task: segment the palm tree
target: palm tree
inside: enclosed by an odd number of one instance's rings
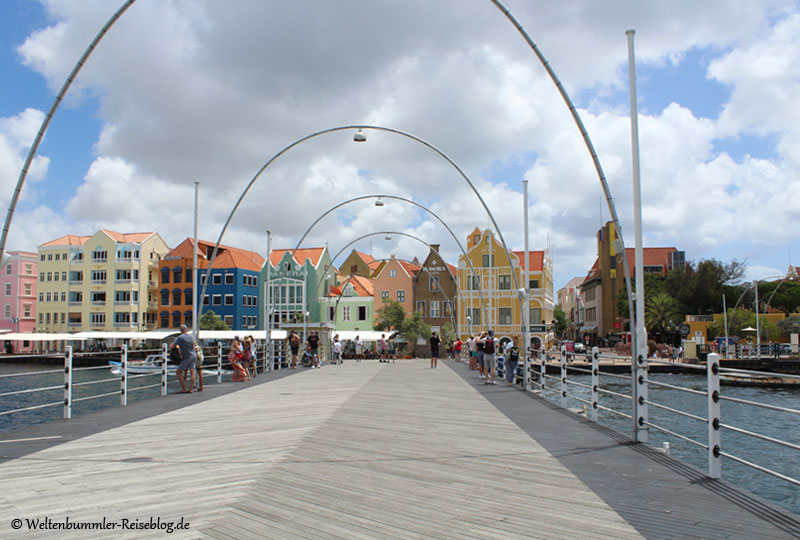
[[[663,334],[671,322],[680,320],[681,315],[677,301],[669,295],[665,293],[660,293],[646,299],[645,305],[645,322],[649,330]]]

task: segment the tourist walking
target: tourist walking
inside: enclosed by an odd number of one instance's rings
[[[341,365],[343,361],[342,358],[342,344],[339,338],[338,334],[334,336],[333,349],[333,363]]]
[[[289,336],[289,346],[291,354],[291,369],[297,370],[297,360],[299,352],[300,343],[300,339],[297,333],[293,329]]]
[[[245,372],[242,365],[243,353],[243,346],[238,336],[235,336],[230,346],[229,350],[228,359],[234,372],[232,379],[235,382],[246,382],[250,377]]]
[[[355,338],[354,342],[355,352],[356,361],[359,362],[361,361],[363,353],[363,345],[361,340],[360,339],[359,335],[358,334]]]
[[[477,370],[477,337],[473,335],[470,335],[468,340],[467,345],[469,356],[469,366],[471,371]]]
[[[437,335],[434,331],[429,339],[431,350],[431,369],[438,369],[439,346],[441,342],[440,338]]]
[[[311,331],[311,332],[307,339],[307,343],[312,362],[312,368],[320,368],[320,360],[318,352],[319,344],[319,338],[315,331]]]
[[[194,343],[194,347],[196,358],[196,365],[197,389],[199,391],[203,391],[203,374],[202,369],[204,357],[203,351],[201,346],[195,341]]]
[[[242,358],[241,362],[243,370],[244,370],[248,378],[250,377],[250,370],[252,359],[252,354],[251,350],[252,344],[248,336],[245,336],[242,343]]]
[[[514,385],[516,371],[519,360],[519,350],[517,344],[517,337],[513,336],[511,341],[507,342],[504,349],[504,365],[506,380],[509,387]]]
[[[496,384],[495,378],[497,365],[496,362],[496,344],[493,331],[489,329],[488,334],[483,341],[484,358],[483,358],[485,377],[485,384]]]
[[[487,336],[486,332],[484,330],[481,334],[476,341],[476,351],[477,365],[480,377],[486,379],[486,375],[484,367],[484,341]]]
[[[169,348],[178,350],[181,356],[181,361],[177,369],[177,375],[181,388],[180,393],[191,393],[195,383],[196,356],[194,348],[195,341],[192,335],[188,333],[188,329],[186,325],[180,325],[180,334],[172,343]],[[190,377],[190,383],[187,389],[186,378],[188,370]]]
[[[379,362],[388,362],[387,355],[387,343],[385,338],[385,334],[382,334],[378,342],[379,356]]]
[[[455,354],[455,358],[457,362],[459,362],[463,359],[461,357],[463,344],[459,337],[453,345],[453,349]]]

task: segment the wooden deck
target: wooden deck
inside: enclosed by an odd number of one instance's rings
[[[696,471],[626,441],[520,391],[499,386],[483,387],[461,363],[430,371],[427,360],[390,363],[362,362],[260,377],[258,384],[209,388],[202,394],[176,395],[13,432],[0,437],[0,538],[129,538],[165,536],[163,530],[51,531],[12,530],[11,519],[51,518],[54,522],[135,521],[189,522],[189,529],[172,532],[168,538],[263,539],[392,539],[425,538],[486,539],[781,538],[800,538],[800,524],[791,516],[719,482],[704,481]]]

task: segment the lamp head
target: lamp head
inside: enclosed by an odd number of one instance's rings
[[[385,235],[385,240],[390,240],[392,239],[391,234],[387,232]]]
[[[354,142],[364,142],[367,140],[366,136],[361,129],[359,129],[353,138]]]
[[[376,207],[380,207],[384,206],[384,202],[380,199],[382,198],[378,198],[374,203]]]

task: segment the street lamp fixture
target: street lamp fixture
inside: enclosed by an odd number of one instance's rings
[[[353,138],[354,142],[366,142],[367,138],[366,136],[360,128],[356,133]]]
[[[374,203],[376,207],[382,207],[384,206],[384,202],[382,201],[380,197]]]
[[[385,235],[385,240],[390,240],[392,239],[391,234],[387,232]]]

